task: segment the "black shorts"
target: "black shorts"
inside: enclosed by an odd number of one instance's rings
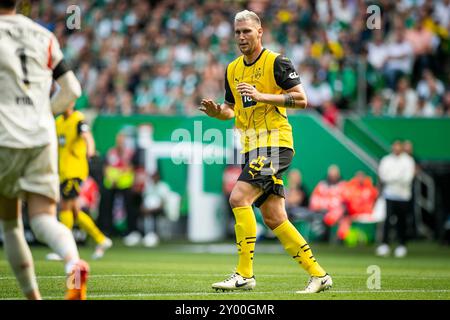
[[[260,207],[271,194],[274,194],[284,198],[285,196],[282,175],[288,168],[292,161],[294,153],[292,149],[285,147],[271,147],[266,148],[259,148],[251,151],[244,154],[244,163],[242,166],[242,172],[237,181],[243,181],[249,183],[262,189],[264,193],[254,202],[255,207]]]
[[[78,197],[80,192],[80,188],[82,183],[82,180],[78,178],[71,178],[73,179],[68,179],[63,181],[60,185],[60,191],[62,199],[67,200],[74,199]]]

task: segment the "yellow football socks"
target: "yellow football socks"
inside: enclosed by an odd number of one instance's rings
[[[249,278],[253,276],[253,258],[256,240],[256,220],[251,206],[241,207],[233,208],[233,212],[236,220],[235,228],[237,249],[238,247],[239,260],[236,272],[245,278]]]
[[[74,221],[73,212],[70,210],[64,210],[60,212],[59,217],[60,222],[65,225],[65,226],[71,230],[73,229]]]
[[[82,211],[79,211],[77,217],[77,222],[80,228],[85,231],[88,235],[92,237],[97,244],[101,243],[107,238],[98,228],[95,224],[93,220],[89,215]],[[60,222],[64,224],[68,228],[72,231],[74,224],[74,218],[72,210],[65,210],[60,212],[60,217],[59,215]]]
[[[105,235],[101,232],[95,224],[93,220],[89,215],[84,212],[80,210],[77,216],[77,220],[78,224],[82,230],[86,231],[86,233],[92,237],[97,244],[103,243],[102,242],[106,239]]]
[[[320,277],[325,275],[326,273],[321,267],[318,263],[314,257],[312,252],[308,244],[298,231],[292,224],[290,221],[286,220],[283,223],[273,230],[274,234],[276,235],[286,250],[311,276],[316,276]]]

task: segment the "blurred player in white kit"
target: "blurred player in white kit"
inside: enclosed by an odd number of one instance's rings
[[[5,254],[24,294],[29,299],[41,299],[35,275],[33,259],[24,235],[21,214],[21,199],[27,202],[31,229],[38,240],[46,244],[64,259],[65,266],[67,290],[65,298],[71,300],[85,300],[86,296],[89,267],[85,261],[80,260],[78,250],[71,231],[56,219],[56,205],[59,198],[59,184],[57,162],[57,143],[53,114],[57,114],[72,106],[81,93],[81,87],[73,72],[66,65],[57,39],[51,32],[24,16],[16,13],[16,0],[0,0],[0,226],[2,230]],[[60,89],[50,99],[50,94],[53,78],[59,85]]]

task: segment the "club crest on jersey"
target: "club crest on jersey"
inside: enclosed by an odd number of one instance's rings
[[[64,147],[66,144],[66,137],[64,135],[60,135],[59,137],[58,135],[58,143],[60,147]]]
[[[258,68],[254,74],[253,76],[255,80],[257,80],[262,76],[262,72],[261,68]]]

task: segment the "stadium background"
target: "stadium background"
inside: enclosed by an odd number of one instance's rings
[[[301,170],[307,190],[311,190],[325,176],[327,167],[334,163],[340,167],[343,179],[349,179],[359,170],[363,170],[376,182],[376,167],[380,158],[389,152],[391,142],[397,138],[412,141],[416,159],[424,169],[426,183],[421,189],[426,201],[417,201],[417,211],[428,229],[427,237],[444,241],[449,210],[448,198],[450,149],[449,90],[449,39],[448,4],[444,1],[287,1],[276,2],[267,1],[80,1],[23,1],[20,10],[56,34],[67,60],[82,83],[83,95],[75,106],[87,115],[91,124],[100,156],[104,157],[108,149],[114,145],[116,135],[120,130],[129,136],[129,143],[137,146],[138,125],[149,124],[153,129],[153,139],[160,142],[171,141],[174,130],[184,128],[193,133],[195,121],[203,121],[203,130],[218,128],[224,133],[233,126],[232,121],[223,123],[206,118],[197,109],[201,97],[210,97],[223,102],[224,72],[226,65],[239,53],[234,43],[232,22],[234,13],[248,7],[260,14],[265,32],[263,40],[264,47],[286,54],[298,69],[309,98],[309,106],[306,112],[291,111],[290,120],[293,126],[297,153],[292,167]],[[162,179],[182,196],[182,216],[189,216],[189,189],[186,166],[174,166],[167,156],[158,162],[163,168]],[[379,57],[391,50],[398,31],[413,45],[401,68],[392,62],[380,68]],[[396,85],[403,74],[410,79],[409,88],[417,98],[406,101],[407,106],[399,107],[397,99],[401,94]],[[217,195],[213,211],[224,209],[218,204],[223,180],[203,178],[203,192]],[[204,177],[221,177],[225,164],[203,166]],[[370,5],[375,5],[381,10],[379,29],[369,26]],[[437,87],[435,93],[428,90],[426,70],[430,70]],[[431,48],[417,53],[413,37],[422,39],[422,46]],[[229,141],[219,142],[221,148],[231,148]],[[434,194],[426,194],[431,182],[435,186]],[[426,30],[414,34],[419,24]],[[204,240],[216,240],[217,236],[209,235]],[[378,32],[381,40],[376,42]],[[417,101],[424,101],[425,107]]]
[[[66,59],[82,84],[83,94],[75,107],[85,113],[94,133],[100,162],[91,164],[97,174],[101,174],[101,161],[110,147],[114,146],[116,133],[126,133],[130,145],[138,146],[141,125],[151,125],[153,150],[158,149],[158,143],[173,142],[172,135],[176,129],[185,129],[194,136],[195,123],[201,120],[203,132],[214,127],[222,132],[233,127],[233,121],[221,122],[203,115],[196,109],[202,97],[209,97],[223,102],[225,67],[238,53],[233,36],[233,17],[236,12],[246,8],[256,11],[263,21],[265,47],[286,54],[297,68],[310,100],[308,111],[290,111],[289,118],[293,127],[296,154],[292,167],[301,170],[306,188],[311,191],[318,182],[324,178],[329,165],[337,164],[341,169],[343,179],[349,179],[359,170],[365,171],[377,184],[376,168],[381,157],[387,154],[394,139],[411,140],[414,146],[414,157],[423,170],[416,182],[415,215],[418,220],[412,236],[418,242],[449,243],[450,223],[450,117],[450,40],[450,6],[448,1],[407,0],[395,1],[332,0],[234,1],[219,0],[211,1],[140,0],[104,1],[23,1],[21,11],[55,33],[59,40]],[[167,228],[166,240],[177,239],[205,242],[224,240],[222,182],[225,164],[202,165],[200,190],[191,188],[188,165],[177,165],[166,155],[157,160],[163,178],[181,197],[180,220]],[[402,33],[409,39],[419,38],[430,48],[422,50],[413,45],[405,60],[381,67],[377,57],[388,52],[395,41],[396,33]],[[381,30],[369,30],[366,23],[370,16],[366,8],[374,3],[381,9]],[[396,86],[404,74],[409,80],[409,95],[415,95],[414,99],[401,103],[403,92]],[[67,28],[67,22],[74,13],[80,12],[81,26],[72,30]],[[192,202],[198,201],[199,194],[191,194],[196,190],[205,201],[202,211],[192,211]],[[374,241],[376,224],[374,228],[360,227]],[[218,149],[229,150],[232,146],[224,142],[214,141]],[[70,5],[78,5],[79,11],[66,11]],[[215,159],[226,159],[226,153],[219,153]],[[308,227],[302,224],[297,226],[303,231]],[[78,239],[81,243],[86,240],[82,234]],[[210,146],[210,141],[197,141]],[[418,31],[414,28],[419,25],[424,27]],[[376,42],[377,32],[381,40]]]

